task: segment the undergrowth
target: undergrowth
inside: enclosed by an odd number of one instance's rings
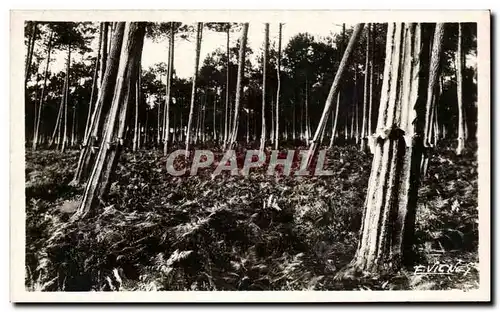
[[[352,281],[333,279],[335,273],[350,262],[355,252],[372,156],[362,154],[355,146],[335,147],[328,153],[326,167],[334,172],[334,176],[268,176],[262,168],[252,169],[250,176],[232,176],[225,174],[213,177],[208,169],[195,176],[172,177],[166,171],[166,158],[156,151],[143,151],[123,154],[106,204],[94,218],[69,223],[69,218],[78,206],[83,189],[66,186],[72,178],[79,152],[71,151],[64,154],[54,151],[26,152],[26,287],[30,290],[53,291],[156,290],[354,290],[397,289],[469,289],[478,287],[478,271],[473,269],[466,277],[415,276],[411,267],[394,274]],[[457,259],[477,263],[477,161],[471,147],[463,156],[456,156],[453,150],[441,146],[433,156],[419,192],[416,248],[423,264]],[[458,240],[448,233],[458,233]]]

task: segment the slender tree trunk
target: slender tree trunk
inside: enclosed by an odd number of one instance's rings
[[[282,23],[279,23],[278,45],[277,66],[277,84],[276,107],[276,111],[275,115],[276,115],[275,138],[275,149],[278,150],[279,146],[279,110],[281,86],[281,55],[282,33]]]
[[[123,139],[127,117],[128,107],[133,97],[133,85],[136,81],[143,44],[145,29],[145,24],[133,22],[131,23],[126,23],[125,30],[126,34],[119,63],[119,69],[116,78],[116,83],[115,94],[109,111],[109,115],[104,133],[93,169],[86,186],[80,207],[74,215],[72,219],[79,219],[91,215],[96,212],[97,204],[104,201],[110,186],[112,175],[116,167],[123,145]]]
[[[173,66],[174,58],[174,42],[175,38],[174,28],[175,23],[171,21],[170,26],[170,34],[169,49],[168,72],[167,83],[166,96],[165,109],[164,116],[165,114],[164,131],[164,148],[163,152],[164,156],[167,156],[168,150],[168,145],[170,130],[170,109],[171,89],[173,76],[174,64]],[[201,33],[199,40],[201,45]]]
[[[244,23],[240,43],[239,58],[236,94],[233,123],[233,128],[231,133],[230,148],[233,148],[235,144],[238,132],[238,119],[243,88],[242,84],[243,82],[244,74],[245,58],[245,54],[249,24],[250,23]]]
[[[34,50],[38,28],[38,23],[33,21],[33,25],[30,37],[29,39],[28,50],[25,69],[26,70],[25,79],[25,88],[26,88],[28,80],[30,79],[32,62]]]
[[[355,116],[355,110],[353,105],[350,110],[351,110],[351,119],[350,130],[350,134],[349,138],[350,138],[352,142],[352,138],[353,139],[355,135],[354,132]]]
[[[105,118],[108,113],[114,97],[114,92],[116,84],[116,80],[122,47],[125,26],[125,22],[119,22],[114,32],[111,47],[111,51],[106,62],[105,72],[100,86],[95,108],[93,111],[89,131],[84,138],[76,171],[73,179],[70,185],[78,185],[85,180],[90,172],[90,167],[95,154],[94,149],[100,138],[99,137],[103,130]],[[101,62],[101,67],[105,64]],[[104,54],[104,45],[103,52]]]
[[[50,65],[51,59],[53,32],[51,31],[48,42],[47,51],[47,55],[46,66],[44,72],[44,80],[42,86],[40,98],[40,102],[38,107],[38,111],[36,125],[34,133],[34,139],[32,145],[33,150],[36,150],[37,146],[39,142],[40,132],[40,124],[41,120],[42,112],[45,96],[45,90],[47,82],[48,74],[48,70]]]
[[[424,153],[423,153],[421,169],[423,175],[427,175],[429,152],[430,154],[430,148],[435,146],[434,141],[432,143],[434,122],[435,116],[434,117],[436,102],[436,91],[438,86],[440,71],[440,59],[444,34],[444,23],[437,23],[435,28],[430,60],[430,68],[429,66],[427,93],[425,111],[425,119],[423,143],[424,147]]]
[[[72,124],[71,137],[70,146],[72,147],[75,145],[76,141],[76,106],[77,108],[76,102],[73,108],[72,121],[71,126]]]
[[[159,103],[157,103],[157,147],[159,148],[161,144],[162,137],[161,124],[161,104]],[[162,80],[162,76],[160,76],[160,81]]]
[[[229,130],[229,126],[230,124],[228,118],[229,95],[229,87],[230,71],[229,73],[230,67],[230,51],[229,47],[230,33],[230,28],[229,23],[226,30],[226,54],[227,58],[226,63],[226,78],[225,101],[225,107],[224,130],[224,141],[223,143],[225,146],[228,142]],[[229,114],[229,119],[231,115],[232,114]]]
[[[64,130],[62,143],[61,152],[65,152],[66,146],[68,139],[68,108],[69,86],[70,69],[71,53],[71,44],[68,44],[68,57],[66,75],[67,84],[66,85],[66,92],[64,102]]]
[[[270,105],[271,113],[271,130],[270,135],[271,145],[274,145],[275,137],[275,112],[274,108],[275,104],[274,105],[274,100],[272,97],[271,102],[271,107]]]
[[[360,131],[359,122],[359,107],[358,98],[357,75],[357,71],[355,68],[354,73],[354,93],[355,113],[355,122],[356,120],[355,129],[355,140],[356,144],[359,144],[361,135]]]
[[[109,22],[103,22],[102,25],[102,46],[101,50],[100,67],[98,83],[99,92],[101,87],[103,83],[106,70],[108,56],[108,37],[111,37],[108,32],[109,26]],[[112,48],[112,44],[110,44],[110,48]],[[115,34],[113,34],[113,41]],[[112,53],[110,52],[109,52],[110,55]]]
[[[374,95],[373,95],[374,73],[374,58],[375,36],[375,24],[371,24],[372,28],[371,35],[370,46],[371,50],[369,64],[370,77],[369,82],[369,92],[368,125],[368,135],[371,135],[373,131],[372,123],[373,115],[372,111],[373,109],[373,101]]]
[[[139,63],[138,75],[137,76],[135,91],[135,110],[134,127],[133,148],[133,152],[135,152],[138,150],[140,142],[140,138],[139,111],[140,95],[141,81],[140,83],[141,71],[141,67]]]
[[[266,106],[266,88],[267,68],[267,64],[269,44],[269,23],[265,23],[264,51],[263,60],[263,72],[262,95],[262,102],[261,113],[262,117],[260,151],[264,151],[265,147],[266,137],[266,120],[265,116]]]
[[[363,110],[361,132],[361,151],[366,152],[369,150],[367,144],[369,131],[368,124],[368,118],[369,120],[368,111],[368,102],[370,97],[368,83],[369,85],[370,67],[370,61],[369,63],[370,55],[370,40],[371,38],[370,33],[370,29],[371,25],[369,22],[367,25],[367,32],[366,39],[367,43],[366,45],[365,68],[363,98]]]
[[[213,105],[213,112],[212,133],[212,138],[214,142],[214,144],[217,140],[216,123],[216,111],[217,95],[218,89],[216,88],[215,94],[213,100],[212,99]]]
[[[456,155],[461,155],[464,149],[465,145],[465,133],[464,112],[462,90],[462,72],[463,68],[462,55],[462,25],[460,22],[458,25],[458,39],[456,55],[456,69],[457,91],[458,115],[458,137],[457,139],[458,143],[456,151]]]
[[[87,137],[90,130],[91,114],[92,116],[94,102],[95,94],[97,94],[98,88],[98,82],[97,82],[99,75],[100,70],[99,66],[103,67],[100,59],[101,57],[101,51],[103,44],[103,33],[104,23],[100,23],[99,43],[98,52],[97,54],[94,73],[90,99],[89,104],[86,124],[85,129],[84,138]]]
[[[308,92],[308,79],[306,75],[305,97],[305,136],[306,144],[309,144],[310,139],[309,130],[309,113]]]
[[[399,24],[390,23],[388,27],[384,76],[376,136],[370,143],[374,155],[365,204],[357,251],[350,265],[339,273],[337,277],[352,276],[354,272],[383,273],[392,272],[399,269],[403,263],[407,264],[413,258],[412,249],[418,188],[420,177],[420,164],[422,149],[421,133],[423,132],[422,109],[425,105],[427,71],[422,67],[427,66],[426,53],[421,53],[421,49],[426,52],[426,40],[421,39],[421,24]]]
[[[195,103],[196,95],[196,82],[198,74],[199,62],[200,57],[201,41],[202,35],[203,23],[198,23],[197,28],[196,51],[194,71],[192,84],[191,99],[189,117],[188,121],[186,137],[186,155],[189,150],[189,146],[191,138],[191,129],[192,125],[193,113]]]
[[[335,138],[337,134],[337,126],[339,110],[340,98],[340,87],[339,85],[339,90],[337,96],[337,103],[335,111],[335,113],[333,121],[332,132],[330,140],[329,148],[332,148],[334,143]],[[342,38],[340,51],[344,50],[343,49],[344,42],[345,38],[345,22],[343,25]],[[324,127],[325,129],[326,127],[326,123]],[[345,53],[344,51],[344,55],[345,57]],[[339,65],[339,69],[340,71],[340,67]]]
[[[327,117],[330,113],[332,106],[333,99],[338,95],[339,89],[340,81],[347,66],[349,58],[352,53],[355,44],[365,24],[361,23],[355,26],[354,30],[346,49],[343,56],[328,96],[325,105],[323,112],[314,136],[309,148],[306,158],[307,167],[309,167],[314,156],[315,156],[319,143],[319,139],[326,126],[327,121]]]

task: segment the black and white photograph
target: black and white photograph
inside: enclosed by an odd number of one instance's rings
[[[490,301],[490,11],[369,12],[311,11],[198,11],[88,12],[54,11],[11,11],[11,88],[17,96],[11,98],[11,169],[12,188],[11,221],[11,301],[241,302],[438,301]]]

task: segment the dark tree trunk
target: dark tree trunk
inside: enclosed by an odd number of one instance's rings
[[[315,155],[320,142],[319,141],[320,137],[326,126],[327,120],[331,110],[332,106],[333,99],[337,96],[339,91],[340,81],[346,69],[349,58],[351,55],[358,38],[365,24],[361,23],[356,25],[352,35],[343,56],[327,99],[325,105],[323,112],[314,136],[309,148],[308,154],[306,155],[307,159],[306,163],[307,163],[308,168],[312,160]]]
[[[94,150],[102,139],[100,135],[103,131],[105,118],[108,113],[115,94],[116,79],[117,75],[124,34],[125,22],[118,22],[113,35],[111,49],[106,64],[105,72],[103,77],[101,86],[98,95],[95,108],[92,114],[91,122],[89,131],[86,137],[84,137],[79,159],[75,175],[71,183],[73,185],[77,185],[87,178],[90,171],[90,166],[95,155]]]
[[[84,135],[84,138],[87,137],[90,130],[90,125],[91,117],[93,109],[95,94],[97,94],[99,86],[98,85],[99,73],[100,71],[99,66],[103,67],[102,66],[101,53],[103,45],[103,35],[104,23],[100,23],[99,43],[98,52],[97,54],[94,73],[93,78],[93,82],[91,91],[91,95],[89,103],[87,118]]]
[[[74,215],[72,219],[81,219],[94,213],[97,205],[105,200],[123,145],[123,139],[126,126],[128,107],[133,97],[134,87],[132,86],[136,83],[142,50],[145,32],[145,23],[130,22],[124,25],[126,35],[123,44],[122,52],[119,62],[119,69],[116,78],[116,83],[115,94],[109,111],[109,115],[96,159],[92,169],[92,172],[86,185],[82,201],[80,207]]]
[[[234,148],[236,140],[238,133],[238,119],[242,94],[245,62],[245,52],[246,48],[249,23],[244,23],[240,42],[238,72],[237,80],[236,95],[234,111],[233,126],[231,134],[231,138],[229,147]]]
[[[420,177],[420,162],[422,153],[423,111],[425,111],[427,79],[428,71],[424,67],[429,62],[425,52],[428,40],[422,38],[421,24],[390,23],[388,28],[386,56],[383,82],[376,135],[370,139],[369,144],[374,155],[365,203],[362,223],[357,251],[350,265],[339,273],[338,277],[352,277],[355,273],[364,272],[378,274],[398,270],[405,261],[411,260],[417,195]]]
[[[267,68],[267,64],[269,44],[269,23],[265,23],[264,49],[263,62],[263,74],[262,93],[261,122],[261,134],[260,147],[260,151],[264,151],[266,139],[266,120],[265,116],[266,106],[266,84]],[[249,128],[247,123],[247,129]]]
[[[168,66],[168,71],[166,93],[166,97],[164,113],[164,133],[163,137],[164,141],[164,148],[163,153],[165,157],[167,155],[170,130],[170,107],[171,91],[173,75],[174,65],[173,66],[174,58],[174,27],[175,23],[171,21],[170,26],[169,53]],[[201,43],[201,36],[200,41]]]
[[[282,27],[282,23],[279,23],[278,45],[277,66],[277,85],[276,106],[276,111],[275,115],[276,115],[275,137],[275,149],[277,150],[279,147],[279,110],[281,86],[281,61]]]
[[[191,97],[189,117],[188,121],[186,137],[186,154],[189,150],[189,146],[191,139],[191,131],[193,115],[196,96],[196,85],[197,81],[199,64],[201,45],[202,37],[203,23],[198,23],[197,28],[196,49],[196,53],[194,71],[193,79],[192,84]]]

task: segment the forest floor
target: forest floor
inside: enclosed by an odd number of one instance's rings
[[[437,262],[454,265],[459,260],[471,267],[467,274],[433,275],[415,275],[413,266],[394,274],[383,276],[368,276],[352,280],[336,280],[335,274],[352,260],[356,247],[372,156],[363,154],[354,146],[340,146],[328,151],[326,167],[333,170],[333,176],[268,176],[263,169],[254,169],[249,176],[210,175],[207,170],[190,177],[174,177],[166,173],[165,158],[157,151],[146,150],[122,154],[108,201],[97,216],[82,221],[67,222],[78,206],[84,189],[69,186],[78,158],[78,151],[61,152],[46,150],[26,153],[26,286],[28,290],[62,291],[137,290],[382,290],[474,289],[479,287],[478,257],[477,164],[476,146],[470,146],[462,156],[456,156],[452,148],[445,145],[437,148],[429,162],[429,171],[420,188],[417,221],[416,265],[431,266]]]

